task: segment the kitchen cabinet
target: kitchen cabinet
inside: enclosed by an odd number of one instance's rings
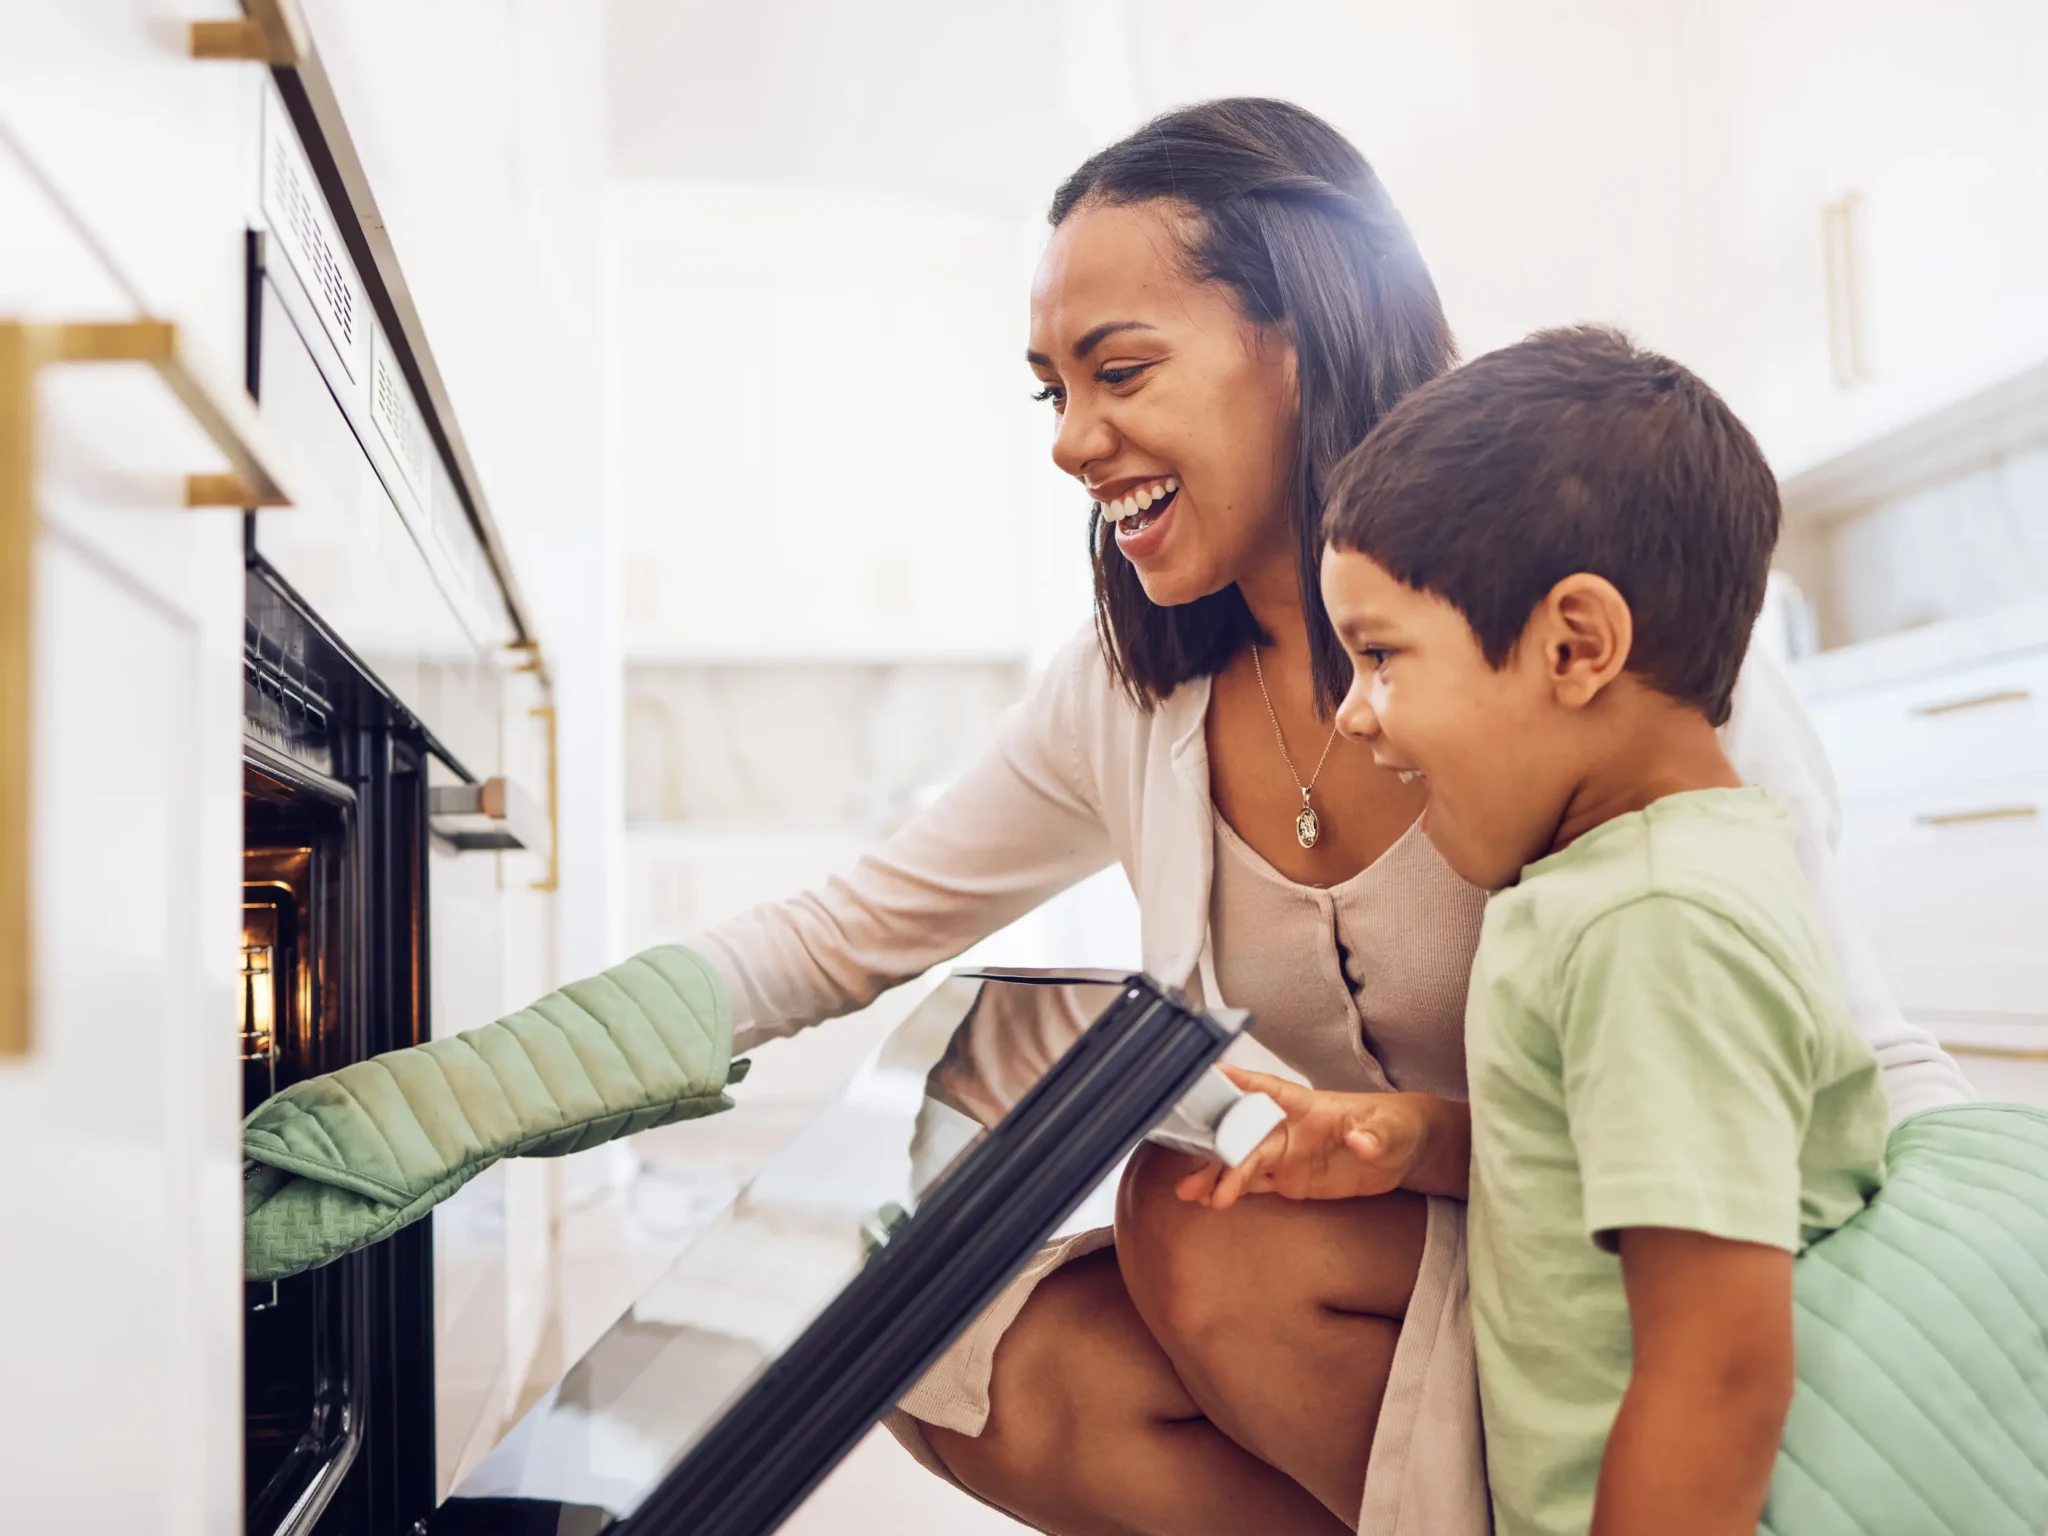
[[[263,74],[255,67],[196,62],[187,43],[192,21],[240,16],[235,0],[12,0],[0,22],[0,126],[14,146],[61,197],[105,270],[114,272],[134,308],[186,325],[187,336],[228,380],[239,379],[244,257],[242,234],[255,190],[258,141],[249,128]]]
[[[1833,764],[1843,801],[1840,859],[1885,976],[1901,1008],[1953,1048],[1973,1083],[1987,1095],[2048,1103],[2048,962],[2048,698],[2048,612],[2014,611],[1840,649],[1794,665],[1792,673]]]
[[[1949,6],[1819,0],[1788,7],[1763,0],[1719,0],[1675,8],[1684,91],[1685,153],[1695,318],[1688,357],[1730,400],[1787,478],[2048,360],[2048,285],[2041,277],[2048,223],[2048,12],[2030,0],[1969,0]]]
[[[188,510],[186,474],[224,472],[228,464],[160,374],[138,363],[48,363],[30,380],[2,365],[0,477],[28,472],[21,500],[0,492],[0,557],[27,575],[27,714],[0,723],[0,740],[27,740],[28,848],[0,846],[0,876],[27,879],[31,998],[0,1064],[0,1221],[8,1256],[0,1271],[0,1529],[198,1534],[238,1529],[241,1504],[240,1060],[242,517],[239,508]],[[240,309],[220,281],[240,261],[239,150],[226,119],[244,89],[166,52],[159,6],[64,4],[7,7],[0,37],[0,322],[131,322],[144,312],[177,317],[182,345],[210,359],[239,357]],[[251,418],[235,372],[213,374],[204,391],[237,418]],[[26,979],[14,962],[0,967],[10,992]]]

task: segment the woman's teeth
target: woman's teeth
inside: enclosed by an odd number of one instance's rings
[[[1138,532],[1164,511],[1179,489],[1177,478],[1168,477],[1161,482],[1142,487],[1122,498],[1101,503],[1101,514],[1105,519],[1119,524],[1122,531],[1128,534]]]
[[[1401,783],[1406,784],[1422,780],[1425,776],[1418,770],[1397,770],[1397,777]]]

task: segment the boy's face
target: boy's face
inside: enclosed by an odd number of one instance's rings
[[[1500,670],[1491,667],[1463,616],[1443,598],[1408,587],[1364,554],[1328,546],[1322,560],[1321,585],[1327,610],[1353,662],[1355,678],[1335,717],[1340,731],[1369,745],[1380,766],[1423,776],[1430,794],[1422,818],[1423,830],[1457,875],[1485,890],[1499,889],[1513,881],[1525,865],[1549,851],[1570,793],[1569,729],[1556,700],[1540,644],[1520,643]]]

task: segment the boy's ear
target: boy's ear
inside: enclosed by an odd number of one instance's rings
[[[1609,580],[1591,573],[1575,573],[1558,582],[1539,605],[1536,625],[1544,645],[1544,665],[1557,701],[1568,708],[1582,708],[1591,703],[1626,667],[1633,640],[1633,619],[1627,602]]]

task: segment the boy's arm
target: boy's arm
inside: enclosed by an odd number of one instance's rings
[[[1780,1248],[1723,1239],[1694,1231],[1643,1227],[1622,1230],[1617,1236],[1633,1336],[1633,1372],[1602,1461],[1591,1536],[1629,1536],[1650,1531],[1672,1536],[1752,1536],[1758,1526],[1794,1387],[1792,1303],[1793,1256]]]

